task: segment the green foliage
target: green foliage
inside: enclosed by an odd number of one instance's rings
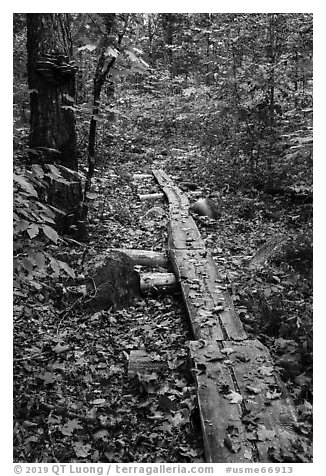
[[[14,249],[14,285],[17,296],[24,296],[31,286],[39,291],[48,279],[58,278],[62,273],[74,277],[74,271],[68,264],[53,257],[61,239],[55,229],[56,223],[56,217],[61,211],[41,201],[39,195],[43,195],[49,184],[45,178],[63,180],[59,171],[54,165],[46,172],[40,165],[34,165],[28,170],[17,170],[14,174],[14,202],[13,225]]]
[[[145,58],[153,68],[140,82],[133,78],[123,84],[121,92],[125,99],[133,90],[148,94],[146,102],[133,98],[128,111],[140,130],[146,130],[151,127],[167,139],[174,137],[199,142],[210,153],[223,154],[226,167],[234,166],[234,181],[252,182],[256,178],[267,183],[294,185],[311,185],[312,126],[312,16],[307,14],[151,14],[146,16],[142,28],[143,36],[140,42]],[[217,169],[212,161],[212,170]]]

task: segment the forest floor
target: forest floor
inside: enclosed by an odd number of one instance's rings
[[[125,310],[93,312],[80,301],[72,306],[71,288],[62,281],[47,295],[38,296],[39,305],[35,305],[35,295],[15,306],[14,339],[15,352],[14,365],[14,430],[15,462],[205,462],[196,399],[195,384],[189,367],[187,342],[191,339],[186,312],[179,293],[151,292]],[[196,222],[224,280],[249,337],[258,338],[268,347],[298,409],[300,432],[311,436],[312,426],[312,291],[311,244],[306,240],[311,233],[307,207],[293,202],[289,197],[268,195],[251,189],[245,190],[218,187],[212,173],[212,157],[202,151],[196,144],[150,140],[145,146],[130,141],[110,151],[110,159],[106,160],[104,150],[93,181],[94,198],[89,211],[89,242],[78,245],[69,242],[61,248],[58,258],[68,262],[82,276],[104,257],[106,248],[130,248],[164,251],[167,243],[167,203],[163,200],[154,203],[138,201],[138,194],[161,191],[154,180],[138,183],[133,181],[133,173],[150,173],[152,168],[162,168],[173,177],[177,186],[189,180],[206,195],[210,194],[218,203],[222,215],[218,221],[197,217]],[[127,372],[130,350],[145,349],[153,355],[168,354],[169,368],[158,375],[154,373],[143,378],[129,378]],[[260,266],[251,269],[249,261],[263,244],[280,236],[288,239],[281,252]],[[223,158],[214,158],[214,169],[223,168]],[[298,452],[298,461],[309,461],[306,451]]]

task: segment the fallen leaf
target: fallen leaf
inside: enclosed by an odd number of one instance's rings
[[[77,419],[73,419],[75,420],[69,420],[65,425],[59,426],[59,428],[62,434],[66,436],[71,436],[76,429],[82,429],[82,427],[79,423]]]
[[[223,349],[222,348],[221,353],[223,353],[228,355],[235,352],[235,350],[229,347]]]
[[[247,384],[246,388],[248,391],[253,393],[258,394],[261,392],[261,389],[248,385]]]
[[[252,457],[252,451],[250,450],[246,450],[244,453],[244,458],[249,459],[253,458]]]
[[[239,404],[243,401],[243,399],[242,395],[236,392],[232,391],[228,394],[223,396],[230,401],[230,403]]]
[[[266,376],[271,376],[273,374],[274,368],[269,366],[262,366],[259,369],[259,373],[260,371],[261,375]]]
[[[84,458],[88,457],[89,454],[91,450],[91,445],[89,444],[84,444],[80,441],[81,442],[77,442],[73,443],[74,450],[77,457]]]
[[[232,440],[229,435],[226,435],[224,439],[224,444],[231,452],[232,448]]]
[[[68,351],[69,349],[70,351],[70,346],[68,345],[61,345],[59,342],[53,349],[53,350],[56,354],[60,354]]]
[[[106,441],[109,434],[108,430],[103,429],[95,433],[93,437],[95,441],[100,439]]]
[[[49,384],[54,382],[58,379],[57,378],[56,374],[45,371],[43,374],[38,375],[39,378],[43,380],[45,384]]]
[[[183,456],[188,456],[192,458],[196,457],[197,456],[197,452],[190,447],[180,446],[179,449],[179,453]]]
[[[272,391],[274,392],[269,392],[269,390],[266,394],[266,398],[270,400],[274,400],[280,398],[282,394],[281,392],[277,392],[277,390]]]
[[[168,396],[164,395],[161,395],[158,402],[159,407],[163,409],[164,410],[170,410],[172,407],[173,403]]]
[[[264,425],[260,425],[258,430],[257,433],[257,437],[259,441],[262,441],[271,440],[275,438],[275,430],[268,430]]]
[[[102,398],[98,399],[96,399],[91,402],[89,402],[93,405],[102,405],[106,403],[106,400]]]

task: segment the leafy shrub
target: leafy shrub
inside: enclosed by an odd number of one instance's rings
[[[275,256],[274,262],[277,264],[283,263],[281,262],[287,263],[291,266],[297,271],[304,275],[311,274],[312,270],[313,260],[313,250],[312,233],[301,233],[292,240],[287,242],[282,248],[280,255]]]
[[[73,269],[66,263],[57,259],[53,255],[53,251],[57,248],[60,238],[55,228],[55,219],[58,214],[63,214],[60,210],[42,202],[39,196],[49,186],[45,179],[49,176],[53,179],[62,179],[59,170],[52,165],[47,173],[40,165],[33,165],[30,170],[22,170],[14,172],[14,202],[13,225],[14,249],[14,282],[15,294],[21,296],[25,294],[27,288],[31,286],[38,290],[42,288],[41,280],[48,276],[57,278],[63,271],[71,277],[75,276]]]

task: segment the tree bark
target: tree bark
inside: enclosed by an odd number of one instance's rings
[[[165,51],[165,56],[166,62],[169,66],[171,79],[175,76],[173,56],[172,49],[173,44],[174,26],[174,13],[162,13],[162,24],[164,40],[166,46]]]
[[[70,14],[41,14],[27,14],[27,24],[28,84],[31,91],[30,96],[31,115],[30,120],[30,136],[29,145],[31,149],[31,161],[41,163],[57,163],[74,170],[78,169],[77,158],[77,145],[73,105],[75,94],[75,73],[77,69],[73,60],[72,47],[70,32]]]

